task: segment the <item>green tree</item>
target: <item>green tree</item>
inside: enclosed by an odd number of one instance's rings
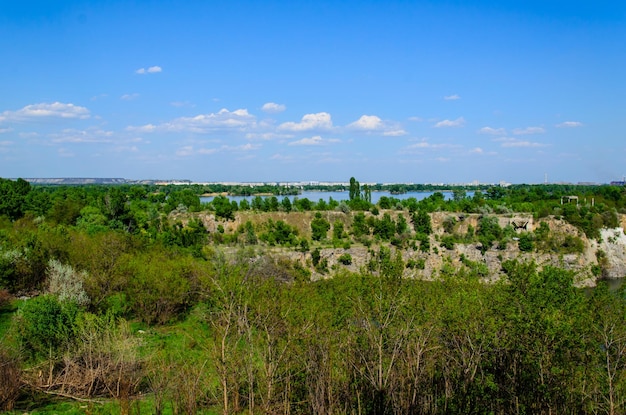
[[[338,240],[340,240],[344,238],[344,224],[340,220],[336,220],[333,225],[333,239]]]
[[[324,218],[322,216],[320,212],[316,212],[313,220],[311,221],[312,239],[316,241],[319,241],[327,237],[327,233],[331,226],[329,222]]]
[[[233,206],[228,198],[224,196],[218,195],[211,202],[215,210],[216,217],[221,218],[228,220],[234,220],[234,211]]]
[[[288,213],[291,212],[292,208],[292,204],[289,198],[288,197],[284,197],[281,202],[282,210]]]
[[[424,210],[420,210],[412,215],[412,220],[414,228],[416,233],[428,235],[432,234],[432,225],[430,215]]]
[[[352,201],[360,200],[361,198],[360,185],[358,181],[353,177],[350,178],[349,193],[349,200]]]
[[[26,199],[31,189],[30,183],[20,178],[15,181],[6,179],[0,178],[0,216],[5,215],[12,220],[18,219],[23,216]]]

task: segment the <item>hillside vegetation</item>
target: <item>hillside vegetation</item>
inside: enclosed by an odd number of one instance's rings
[[[356,181],[351,181],[350,200],[344,202],[252,196],[250,201],[234,202],[221,195],[206,205],[198,197],[205,189],[174,186],[31,186],[25,181],[0,181],[0,411],[67,413],[172,413],[463,414],[622,413],[626,412],[626,299],[622,291],[609,290],[603,280],[624,277],[626,193],[619,187],[516,186],[481,189],[468,198],[464,189],[456,189],[449,201],[440,192],[422,200],[382,197],[375,206]]]

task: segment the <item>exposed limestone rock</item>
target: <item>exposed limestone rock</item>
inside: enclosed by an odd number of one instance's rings
[[[444,223],[448,217],[454,218],[454,233],[464,235],[471,226],[476,231],[483,215],[447,212],[430,213],[433,230],[430,240],[431,252],[427,253],[406,249],[401,252],[404,263],[411,260],[423,263],[423,269],[407,268],[403,274],[408,278],[432,279],[437,278],[445,260],[456,268],[464,266],[462,259],[485,264],[490,274],[485,280],[494,281],[502,276],[502,263],[507,260],[534,261],[539,267],[555,266],[576,272],[578,285],[585,286],[595,285],[597,277],[591,270],[600,268],[602,278],[626,278],[626,236],[622,228],[601,230],[601,241],[590,240],[574,226],[560,219],[549,217],[537,220],[527,213],[488,214],[497,217],[500,227],[512,226],[518,233],[535,231],[543,221],[548,224],[551,234],[563,237],[568,235],[580,238],[585,246],[581,254],[564,254],[540,252],[521,252],[516,241],[510,241],[505,248],[496,245],[482,254],[478,243],[466,244],[456,243],[452,251],[443,247],[436,241],[445,234]],[[270,218],[275,221],[282,220],[298,230],[300,236],[310,238],[310,224],[315,212],[275,212],[267,213],[237,212],[233,221],[218,220],[211,212],[194,213],[172,213],[169,220],[186,223],[193,217],[199,218],[209,233],[217,232],[220,223],[227,234],[234,232],[249,219],[258,229]],[[305,253],[279,247],[263,248],[266,252],[298,262],[312,271],[312,279],[329,278],[335,269],[341,268],[360,273],[372,259],[372,252],[378,252],[379,247],[375,245],[370,249],[364,246],[353,243],[350,248],[324,248],[320,250],[321,259],[326,259],[330,271],[323,275],[314,269],[310,252]],[[339,219],[347,232],[351,228],[352,215],[336,211],[327,211],[321,213],[332,224]],[[410,225],[410,214],[405,211],[387,210],[395,221],[402,214]],[[338,259],[344,254],[349,254],[353,260],[350,265],[341,264]],[[626,215],[620,215],[620,224],[626,226]],[[606,259],[599,263],[598,257]],[[391,247],[393,256],[396,248]],[[368,217],[371,212],[364,212]]]

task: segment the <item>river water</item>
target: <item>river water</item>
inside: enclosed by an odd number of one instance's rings
[[[294,198],[302,199],[306,198],[313,202],[317,202],[321,199],[327,202],[332,198],[333,200],[341,202],[349,200],[349,191],[305,191],[300,194],[295,196],[286,196],[293,202]],[[371,195],[372,197],[372,203],[376,204],[383,196],[395,198],[401,200],[405,200],[410,198],[414,198],[419,201],[432,195],[436,192],[429,191],[421,192],[409,192],[401,194],[392,194],[387,191],[373,191]],[[255,196],[228,196],[229,200],[234,201],[238,203],[242,200],[247,199],[249,203]],[[201,203],[207,203],[213,200],[213,197],[207,197],[200,197]],[[447,200],[452,199],[453,195],[452,192],[445,192],[441,192]],[[471,191],[466,193],[469,198],[474,194]],[[282,200],[285,196],[277,196],[278,200]]]

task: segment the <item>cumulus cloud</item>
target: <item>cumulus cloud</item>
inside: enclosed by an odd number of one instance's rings
[[[448,127],[460,127],[464,126],[466,120],[462,117],[460,117],[455,120],[448,120],[448,119],[438,122],[434,125],[435,128]]]
[[[7,121],[20,121],[40,119],[49,119],[53,118],[70,119],[84,119],[89,118],[90,114],[87,108],[68,103],[55,102],[53,103],[43,103],[28,105],[17,111],[5,111],[0,114],[0,122]]]
[[[449,96],[444,96],[444,100],[458,100],[462,98],[459,95],[455,94],[454,94]]]
[[[574,128],[583,126],[583,123],[576,121],[566,121],[556,125],[556,127],[561,128]]]
[[[482,128],[478,131],[480,134],[499,135],[505,135],[507,131],[503,128],[494,128],[487,126]]]
[[[546,130],[542,127],[527,127],[525,128],[516,128],[511,132],[515,135],[524,135],[541,134],[546,132]]]
[[[278,127],[280,130],[295,131],[301,131],[321,129],[331,129],[332,125],[331,114],[324,112],[312,114],[307,114],[303,116],[301,122],[298,123],[294,122],[287,122],[282,124]]]
[[[363,130],[381,130],[384,126],[382,120],[378,116],[372,115],[363,115],[356,121],[348,125],[348,127]]]
[[[303,138],[299,140],[288,143],[289,146],[315,146],[322,145],[339,142],[341,140],[335,139],[323,139],[320,135],[307,138]]]
[[[470,150],[471,155],[472,154],[483,154],[484,152],[484,150],[483,149],[479,147],[476,147]]]
[[[270,113],[278,113],[282,112],[286,110],[286,106],[282,104],[272,103],[274,102],[268,102],[263,105],[261,109],[265,112]]]
[[[380,117],[373,115],[363,115],[356,121],[346,126],[350,129],[353,129],[370,132],[382,132],[384,136],[399,136],[406,135],[406,131],[400,128],[396,125],[383,121]]]
[[[136,70],[135,73],[138,74],[145,74],[158,73],[162,72],[162,68],[159,66],[152,66],[147,68],[141,68]]]
[[[135,99],[139,97],[139,94],[137,93],[133,93],[131,94],[125,94],[120,97],[121,100],[130,101]]]
[[[536,142],[527,141],[509,137],[501,137],[492,141],[501,142],[501,147],[508,148],[533,148],[546,147],[547,144]]]
[[[153,132],[182,132],[205,133],[217,130],[227,130],[231,129],[243,131],[256,125],[256,118],[245,109],[239,109],[231,112],[225,108],[216,113],[202,114],[192,117],[181,117],[168,122],[157,125],[152,124],[148,124],[141,126],[133,126],[127,127],[127,131],[132,131],[148,133]]]
[[[407,119],[410,121],[416,122],[420,122],[424,121],[424,119],[420,117],[416,116],[412,116]]]

